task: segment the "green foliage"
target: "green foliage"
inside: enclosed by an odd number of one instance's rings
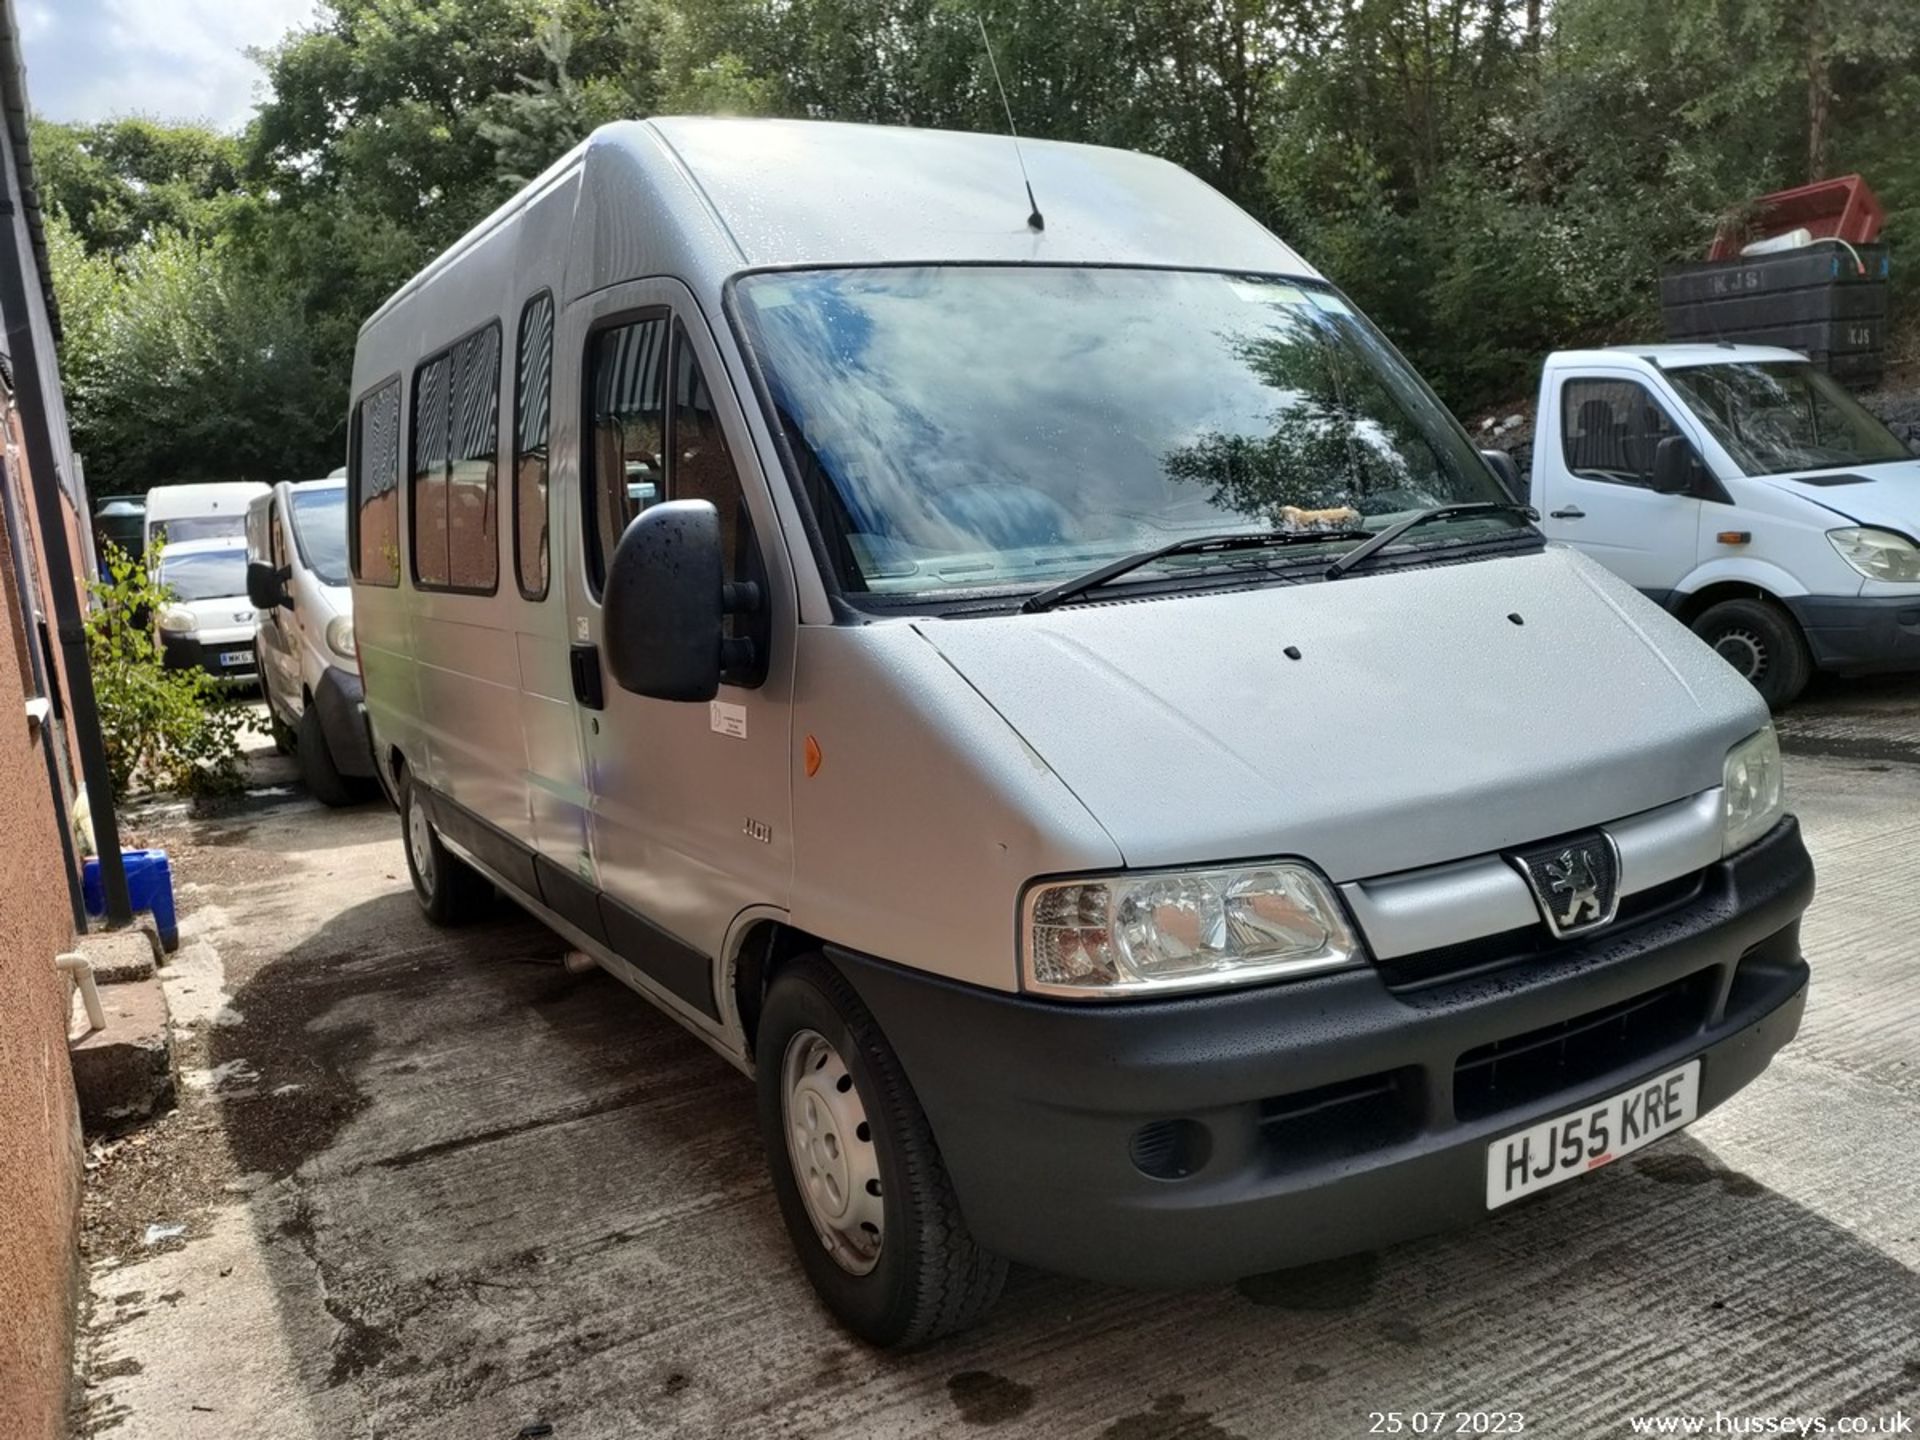
[[[107,548],[109,580],[93,582],[94,602],[86,621],[88,650],[112,784],[117,798],[145,789],[208,797],[233,793],[240,788],[239,735],[248,723],[245,709],[221,693],[217,682],[203,670],[167,670],[151,623],[172,597],[152,579],[144,565],[110,543]],[[150,552],[156,563],[161,546]]]
[[[357,325],[400,283],[601,122],[656,113],[725,112],[995,130],[1006,120],[979,40],[985,23],[1022,133],[1135,148],[1168,157],[1221,188],[1352,293],[1458,409],[1524,394],[1545,349],[1658,334],[1657,273],[1670,260],[1697,257],[1750,196],[1826,173],[1864,172],[1886,203],[1896,250],[1920,238],[1920,26],[1910,5],[1861,0],[322,0],[312,21],[263,54],[269,94],[244,136],[136,119],[91,126],[34,125],[43,194],[71,231],[54,245],[77,439],[103,492],[204,475],[300,478],[339,464]],[[1920,290],[1897,261],[1895,307],[1920,341]]]

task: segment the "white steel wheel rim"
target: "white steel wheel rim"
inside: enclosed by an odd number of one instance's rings
[[[873,1133],[858,1088],[840,1053],[824,1036],[810,1029],[797,1032],[787,1043],[782,1068],[782,1115],[793,1176],[811,1223],[829,1254],[848,1274],[865,1275],[877,1265],[884,1239],[884,1203]]]
[[[1713,649],[1741,675],[1751,681],[1757,680],[1765,671],[1768,657],[1765,643],[1759,635],[1747,629],[1728,629],[1715,638]]]
[[[408,791],[407,833],[409,848],[423,893],[431,896],[435,884],[434,861],[430,826],[416,791]]]

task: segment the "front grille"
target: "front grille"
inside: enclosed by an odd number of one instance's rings
[[[1470,1050],[1460,1057],[1454,1070],[1454,1108],[1457,1119],[1470,1121],[1530,1103],[1584,1084],[1662,1050],[1699,1031],[1707,1023],[1718,972],[1710,967],[1683,979],[1615,1004]]]
[[[1703,887],[1706,871],[1698,871],[1620,898],[1615,920],[1605,928],[1562,939],[1553,936],[1542,920],[1519,928],[1377,962],[1378,971],[1388,988],[1399,990],[1459,979],[1523,962],[1546,959],[1573,942],[1612,935],[1626,927],[1646,922],[1695,901]]]
[[[1361,1155],[1411,1138],[1419,1128],[1419,1071],[1410,1068],[1372,1074],[1263,1100],[1260,1106],[1260,1132],[1264,1144],[1283,1167],[1304,1166]]]

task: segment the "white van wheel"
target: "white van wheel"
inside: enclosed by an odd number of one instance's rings
[[[1708,608],[1691,623],[1693,631],[1754,686],[1771,709],[1784,709],[1802,692],[1812,675],[1812,659],[1793,619],[1784,610],[1764,600],[1740,598],[1723,601]]]
[[[788,1153],[807,1213],[830,1256],[850,1274],[863,1275],[874,1269],[884,1242],[884,1204],[876,1148],[859,1090],[838,1050],[818,1032],[803,1028],[788,1041],[782,1077]]]
[[[972,1324],[994,1302],[1005,1280],[1006,1261],[978,1247],[966,1227],[931,1128],[886,1038],[851,985],[827,959],[814,954],[796,959],[775,977],[754,1036],[761,1128],[780,1210],[803,1267],[823,1303],[848,1330],[874,1345],[915,1346]]]
[[[423,793],[411,781],[410,772],[403,768],[399,776],[402,821],[408,867],[416,897],[428,919],[438,925],[457,926],[478,918],[485,912],[492,888],[488,880],[446,849],[435,832]]]

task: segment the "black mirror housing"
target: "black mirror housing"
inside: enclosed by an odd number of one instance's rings
[[[1691,441],[1685,437],[1676,435],[1664,438],[1657,444],[1648,486],[1657,493],[1672,495],[1693,493],[1705,468]]]
[[[248,564],[246,575],[247,593],[250,602],[258,610],[267,610],[279,607],[292,608],[292,601],[285,588],[288,575],[267,562],[253,561]]]
[[[1508,496],[1518,503],[1525,504],[1530,503],[1529,486],[1521,477],[1513,456],[1506,450],[1494,448],[1480,450],[1481,456],[1495,476],[1499,480]]]
[[[603,641],[608,667],[617,683],[629,692],[657,699],[686,702],[710,701],[717,694],[724,666],[726,597],[723,549],[718,512],[709,501],[660,502],[647,508],[627,526],[609,563],[602,597]]]

